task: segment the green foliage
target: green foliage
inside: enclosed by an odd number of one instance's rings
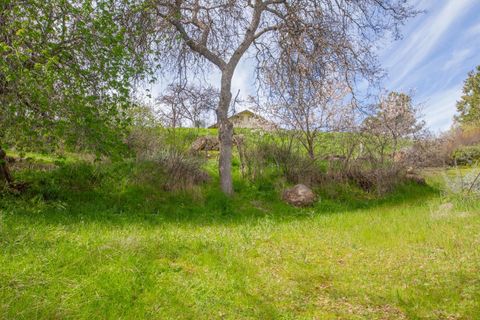
[[[360,318],[377,319],[420,318],[473,318],[480,312],[477,262],[480,258],[475,236],[480,227],[478,199],[444,198],[438,189],[405,182],[388,194],[378,195],[341,180],[328,179],[314,188],[320,199],[310,208],[293,208],[279,199],[286,183],[277,164],[278,159],[301,159],[303,154],[283,154],[281,137],[260,137],[244,130],[246,140],[263,150],[269,150],[263,157],[268,171],[257,179],[242,179],[238,157],[234,157],[234,181],[236,193],[233,197],[226,197],[217,186],[218,174],[214,159],[207,160],[205,167],[213,176],[211,182],[186,189],[168,190],[169,179],[179,180],[178,175],[169,175],[161,166],[183,162],[183,153],[161,153],[149,161],[85,162],[82,155],[69,155],[61,160],[53,156],[27,155],[37,163],[49,164],[48,169],[27,166],[14,172],[19,179],[28,183],[29,189],[23,193],[0,193],[0,318],[30,319],[71,318],[196,319]],[[148,129],[183,151],[198,134],[215,134],[210,130],[179,130],[172,137],[168,129]],[[446,200],[452,203],[447,206],[441,204]]]
[[[452,157],[454,161],[457,165],[470,165],[478,163],[480,160],[480,145],[474,145],[472,146],[462,146],[456,149],[453,153]]]
[[[202,170],[203,158],[193,156],[185,152],[184,152],[170,148],[168,149],[160,150],[148,156],[144,160],[152,164],[157,167],[157,171],[159,170],[163,172],[166,180],[164,187],[169,190],[192,190],[194,186],[209,181],[209,177],[207,173]],[[156,171],[153,167],[152,170],[147,172],[149,176]]]
[[[456,118],[460,125],[464,127],[472,126],[476,127],[480,126],[480,66],[478,66],[475,71],[470,72],[467,79],[465,81],[463,89],[463,94],[460,101],[457,102],[457,110],[459,114]]]
[[[324,175],[324,171],[319,164],[321,162],[313,160],[305,155],[305,150],[297,144],[293,144],[294,140],[276,140],[269,136],[257,138],[255,142],[251,141],[247,141],[245,159],[249,178],[253,180],[274,179],[277,177],[281,177],[287,182],[291,184],[303,183],[311,186],[316,184],[321,180]]]
[[[110,151],[122,137],[127,119],[126,108],[130,105],[129,94],[133,77],[144,71],[143,65],[136,57],[132,38],[122,22],[131,7],[128,0],[113,1],[93,0],[84,1],[56,0],[50,1],[30,0],[24,1],[8,0],[0,2],[0,105],[0,143],[18,147],[34,147],[38,150],[63,144],[102,153]]]
[[[152,181],[138,179],[142,172],[151,173],[150,168],[140,166],[132,161],[94,164],[66,161],[55,170],[18,172],[33,188],[29,193],[18,195],[3,194],[0,199],[0,318],[30,319],[76,318],[189,319],[254,319],[341,318],[345,319],[458,318],[473,319],[480,312],[478,278],[479,252],[477,242],[480,225],[478,200],[466,206],[459,198],[448,213],[440,210],[443,200],[439,193],[431,188],[408,184],[387,197],[379,198],[341,184],[320,190],[321,199],[313,208],[295,209],[279,201],[278,189],[267,179],[254,184],[235,178],[236,195],[232,198],[225,197],[214,182],[194,192],[167,192]]]

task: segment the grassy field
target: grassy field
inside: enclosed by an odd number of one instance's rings
[[[18,177],[31,183],[31,192],[22,196],[4,194],[0,200],[0,319],[353,319],[480,319],[480,201],[445,197],[438,188],[439,177],[431,172],[432,186],[405,185],[385,198],[378,198],[371,195],[317,190],[322,198],[313,208],[295,209],[281,202],[275,186],[267,182],[252,184],[237,178],[235,182],[237,193],[231,201],[221,195],[215,181],[188,192],[166,192],[153,184],[142,183],[132,178],[139,169],[129,162],[96,166],[69,161],[52,170],[43,171],[38,168],[17,173]]]

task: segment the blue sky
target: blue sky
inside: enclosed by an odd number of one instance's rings
[[[427,10],[426,12],[409,21],[403,29],[403,39],[384,46],[379,55],[383,66],[389,74],[383,83],[388,90],[413,91],[416,102],[423,105],[422,112],[429,128],[436,132],[448,129],[452,123],[452,118],[455,113],[455,104],[460,97],[463,84],[468,72],[480,64],[480,0],[426,0],[418,2],[418,8]]]

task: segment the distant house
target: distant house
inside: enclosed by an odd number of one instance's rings
[[[233,125],[234,128],[238,128],[259,129],[269,131],[273,130],[277,127],[276,124],[249,110],[244,110],[230,117],[229,119]],[[218,124],[214,124],[208,128],[218,128]]]

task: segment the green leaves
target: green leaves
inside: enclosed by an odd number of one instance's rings
[[[464,84],[463,93],[461,100],[457,102],[457,110],[459,114],[456,118],[460,125],[464,127],[472,126],[476,127],[480,126],[480,66],[478,66],[475,71],[470,72]]]
[[[10,1],[0,3],[0,105],[0,137],[11,146],[24,147],[55,146],[59,143],[66,144],[72,147],[107,152],[106,147],[122,140],[122,130],[127,120],[118,110],[128,106],[132,79],[145,69],[133,46],[134,39],[125,36],[127,30],[121,23],[126,15],[134,8],[122,0],[92,0],[79,2],[74,0],[27,0],[22,2]]]
[[[16,33],[16,36],[21,37],[25,34],[26,30],[22,28],[23,29],[19,29]]]

